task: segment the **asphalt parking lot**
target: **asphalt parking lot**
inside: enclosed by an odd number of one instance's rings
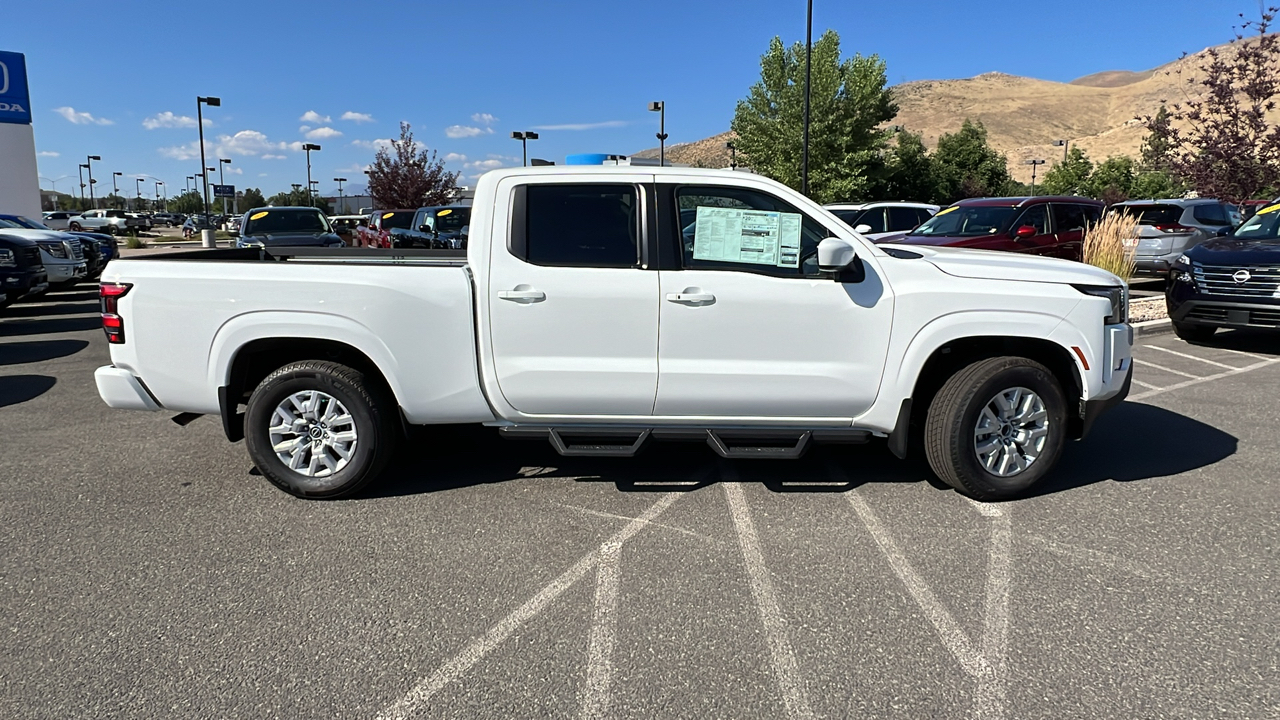
[[[109,359],[91,287],[53,294],[47,302],[17,305],[0,314],[0,514],[0,608],[9,627],[0,650],[0,718],[309,718],[508,717],[1259,718],[1280,716],[1280,553],[1277,530],[1280,405],[1280,337],[1221,332],[1212,345],[1192,346],[1169,335],[1138,339],[1134,394],[1068,452],[1049,485],[1034,498],[983,506],[928,481],[923,467],[896,461],[882,445],[821,447],[795,463],[725,462],[700,445],[659,445],[635,460],[558,457],[544,441],[505,442],[484,429],[442,428],[417,432],[381,483],[356,500],[333,502],[296,501],[253,474],[242,444],[228,445],[213,417],[180,428],[163,415],[108,410],[97,398],[91,371]]]

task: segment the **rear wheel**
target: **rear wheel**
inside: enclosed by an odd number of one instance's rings
[[[1175,334],[1182,339],[1191,342],[1201,342],[1206,341],[1213,337],[1216,332],[1217,328],[1212,326],[1186,324],[1174,322],[1172,325]]]
[[[301,498],[332,499],[353,495],[379,474],[392,455],[398,436],[393,416],[395,404],[360,371],[333,362],[305,361],[284,366],[266,377],[253,392],[248,403],[245,420],[245,437],[248,451],[258,470],[280,489]]]
[[[70,230],[78,232],[83,230],[80,224],[74,222],[70,224]]]
[[[925,451],[930,467],[944,482],[972,497],[984,500],[1010,499],[1025,493],[1053,469],[1066,443],[1066,401],[1058,381],[1046,367],[1030,359],[1018,357],[998,357],[975,362],[953,375],[933,398],[925,423]]]

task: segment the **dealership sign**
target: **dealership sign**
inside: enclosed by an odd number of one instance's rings
[[[29,96],[24,54],[0,51],[0,123],[31,124],[31,118]]]

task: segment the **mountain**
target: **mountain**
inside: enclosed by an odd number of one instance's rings
[[[892,87],[900,110],[893,124],[923,135],[926,145],[933,148],[941,134],[957,131],[965,118],[982,121],[988,130],[990,145],[1007,155],[1012,176],[1024,183],[1031,179],[1031,167],[1025,163],[1031,158],[1049,160],[1049,167],[1062,159],[1063,148],[1052,144],[1058,140],[1068,140],[1071,147],[1080,147],[1096,162],[1112,155],[1137,156],[1146,131],[1137,117],[1155,114],[1161,105],[1184,101],[1187,81],[1195,78],[1208,49],[1154,69],[1139,72],[1118,70],[1095,73],[1067,83],[1049,81],[992,72],[966,79],[913,81]],[[730,154],[723,144],[734,136],[725,132],[703,140],[668,146],[666,155],[674,162],[713,167],[728,167]],[[635,154],[642,157],[658,157],[657,147]],[[1038,176],[1048,167],[1039,167]]]

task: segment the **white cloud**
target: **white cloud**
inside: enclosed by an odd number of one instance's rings
[[[376,151],[382,148],[391,148],[392,143],[392,139],[376,139],[371,141],[363,140],[353,140],[350,145],[364,149]],[[414,145],[415,151],[420,151],[426,149],[426,145],[420,142],[415,140]]]
[[[197,125],[197,119],[189,116],[177,115],[170,111],[166,111],[147,118],[142,123],[143,127],[149,130],[160,128],[195,128]],[[212,122],[208,119],[202,119],[206,127],[211,126]]]
[[[367,170],[370,170],[372,166],[369,164],[362,165],[357,163],[349,166],[335,169],[335,172],[340,173],[362,173]]]
[[[303,125],[299,127],[299,132],[301,133],[305,133],[311,129],[311,126],[307,125]]]
[[[313,110],[309,110],[298,119],[302,122],[316,124],[326,124],[332,121],[329,116],[323,116]]]
[[[446,128],[445,133],[450,139],[456,139],[479,136],[485,134],[493,134],[492,128],[482,128],[459,125],[454,125]]]
[[[501,159],[489,159],[465,163],[464,167],[468,169],[475,170],[483,172],[500,168],[507,164]]]
[[[42,151],[36,154],[40,157],[59,157],[60,153],[53,151]]]
[[[280,160],[287,159],[287,156],[283,155],[269,154],[265,154],[261,156],[261,159],[268,160]]]
[[[265,173],[260,173],[259,172],[258,177],[269,177],[269,174],[264,172]]]
[[[200,145],[198,141],[194,141],[180,146],[164,147],[159,149],[160,154],[169,158],[181,161],[196,159],[200,158]],[[212,144],[208,141],[205,142],[206,155],[213,154],[213,149]]]
[[[569,131],[578,131],[608,128],[621,127],[626,126],[629,122],[617,120],[592,123],[575,123],[551,125],[532,126],[536,130]]]
[[[226,155],[257,156],[269,153],[276,153],[286,148],[285,143],[277,142],[271,142],[264,133],[252,130],[243,130],[231,135],[220,135],[217,139],[217,150],[219,155]]]
[[[341,116],[341,120],[359,123],[375,122],[375,121],[371,114],[348,111]]]
[[[319,127],[306,132],[305,137],[312,140],[333,138],[342,136],[343,133],[330,127]]]
[[[443,162],[464,162],[467,160],[467,156],[463,154],[455,153],[450,153],[446,154],[443,158]]]
[[[488,126],[498,121],[498,119],[489,113],[476,113],[471,116],[471,118],[474,122]]]
[[[54,111],[73,124],[84,124],[113,125],[114,121],[104,118],[96,118],[87,112],[76,112],[73,107],[66,106],[55,108]]]

